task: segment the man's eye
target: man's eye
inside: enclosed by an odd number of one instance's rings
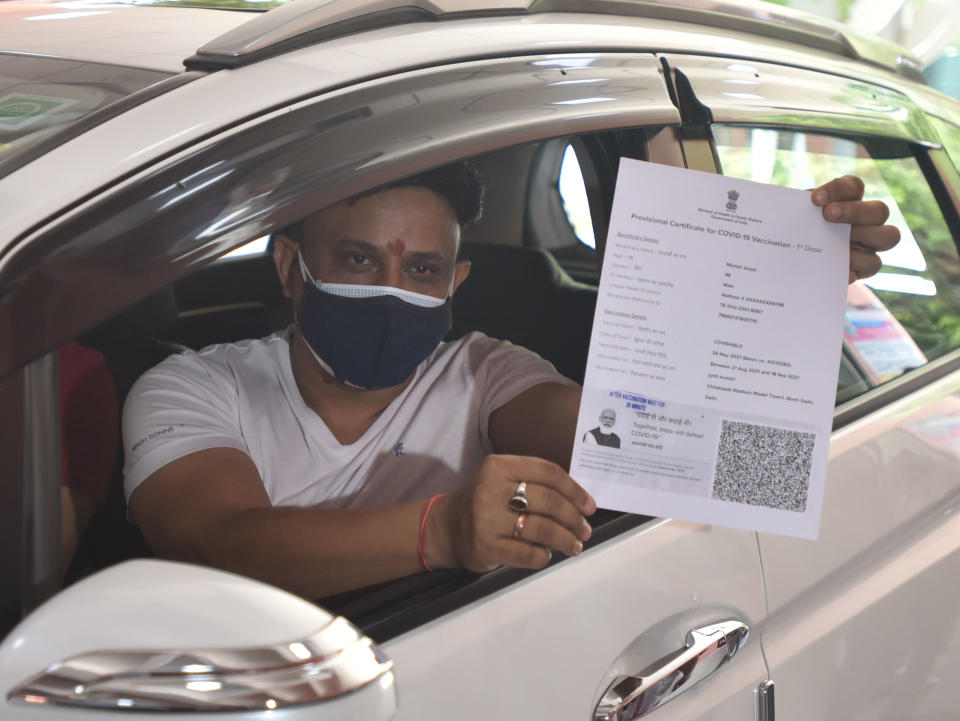
[[[410,270],[413,274],[420,275],[428,275],[437,273],[437,268],[431,265],[423,264],[416,264],[411,266]]]
[[[352,254],[350,260],[355,264],[360,265],[365,264],[369,262],[368,257],[360,254]]]

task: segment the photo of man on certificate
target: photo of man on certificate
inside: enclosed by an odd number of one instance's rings
[[[616,412],[611,408],[606,408],[600,413],[599,420],[599,425],[585,433],[583,437],[583,442],[589,445],[594,445],[603,446],[611,448],[620,448],[620,439],[618,435],[612,431],[616,421]]]

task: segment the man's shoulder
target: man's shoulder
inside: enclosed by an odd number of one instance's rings
[[[445,358],[470,356],[475,359],[481,359],[492,354],[513,354],[529,356],[537,356],[532,351],[506,340],[491,337],[479,331],[472,331],[457,339],[441,343],[430,360],[441,360]]]
[[[234,342],[213,344],[197,350],[188,349],[180,353],[169,356],[144,374],[140,380],[146,382],[168,380],[176,378],[188,378],[194,382],[216,381],[220,379],[234,381],[239,377],[266,371],[272,373],[277,365],[288,359],[288,346],[285,333],[279,332],[261,339],[247,339]]]

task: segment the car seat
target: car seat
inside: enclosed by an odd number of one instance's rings
[[[475,330],[527,347],[553,363],[560,373],[582,384],[585,370],[597,291],[595,287],[573,280],[550,253],[539,248],[483,243],[463,243],[459,258],[472,262],[471,274],[453,297],[453,328],[447,339],[457,338]]]

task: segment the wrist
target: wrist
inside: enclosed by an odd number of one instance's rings
[[[449,520],[449,498],[441,495],[434,503],[427,516],[424,531],[423,556],[422,561],[424,566],[432,569],[456,567],[457,563],[454,555]]]

